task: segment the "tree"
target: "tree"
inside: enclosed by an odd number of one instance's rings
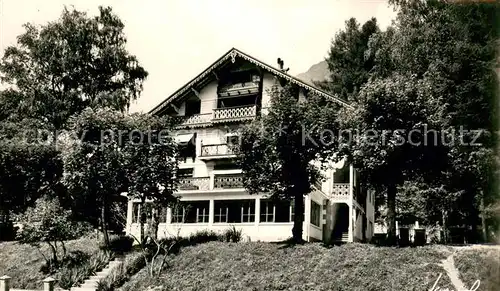
[[[59,195],[63,190],[60,181],[62,176],[63,168],[62,161],[58,152],[54,148],[42,143],[32,142],[28,134],[24,139],[21,134],[26,128],[25,126],[33,126],[37,123],[32,123],[25,119],[25,123],[20,123],[0,122],[0,215],[18,214],[25,211],[28,206],[32,206],[37,199],[45,195]]]
[[[50,270],[57,266],[59,261],[58,254],[58,243],[60,244],[63,252],[62,260],[66,255],[65,241],[77,238],[89,230],[88,226],[83,223],[78,223],[71,220],[71,211],[63,209],[56,198],[50,198],[45,196],[36,200],[36,206],[28,208],[23,214],[18,215],[18,220],[24,225],[18,234],[18,238],[21,243],[29,244],[37,247],[45,259]],[[50,247],[51,259],[44,255],[40,248],[40,243],[45,243]]]
[[[433,128],[434,121],[441,118],[439,109],[441,104],[437,102],[428,102],[428,97],[425,93],[429,85],[425,80],[418,80],[411,76],[394,75],[388,78],[369,81],[362,89],[358,97],[358,101],[353,103],[354,110],[342,110],[339,119],[342,128],[357,133],[353,139],[343,140],[340,153],[345,156],[359,169],[361,174],[370,186],[378,189],[378,193],[385,193],[387,205],[387,228],[389,245],[395,243],[396,200],[397,188],[402,185],[405,181],[418,176],[419,171],[433,173],[441,168],[436,167],[440,162],[438,159],[432,160],[428,152],[433,152],[436,148],[431,144],[423,144],[430,134],[426,133],[426,127]]]
[[[368,47],[368,43],[371,36],[379,32],[379,29],[375,18],[370,19],[360,28],[358,23],[355,18],[350,18],[346,23],[345,29],[338,32],[333,40],[326,60],[330,74],[329,75],[329,80],[317,83],[320,87],[340,96],[340,97],[350,101],[355,98],[362,85],[367,82],[370,75],[370,72],[374,65],[374,55],[364,54]]]
[[[70,127],[77,135],[82,137],[81,141],[76,141],[71,150],[65,157],[65,176],[64,180],[74,207],[81,217],[94,218],[93,223],[99,222],[104,235],[104,242],[108,244],[107,231],[111,203],[117,203],[121,193],[127,192],[130,199],[139,198],[142,204],[149,200],[164,205],[174,199],[172,195],[176,187],[175,176],[177,165],[177,147],[169,133],[172,126],[171,119],[159,118],[144,114],[137,114],[129,115],[110,109],[100,109],[96,110],[88,108],[79,115],[72,118]],[[141,240],[143,237],[144,223],[141,219]],[[97,200],[98,206],[94,207]]]
[[[317,96],[307,96],[305,101],[299,100],[299,89],[291,85],[286,85],[282,88],[275,86],[269,91],[271,98],[271,106],[268,112],[243,129],[240,154],[241,158],[240,162],[243,172],[243,183],[250,193],[268,193],[272,198],[294,200],[294,214],[304,213],[303,197],[309,193],[313,184],[322,178],[318,167],[313,165],[313,161],[323,161],[332,156],[336,148],[336,129],[335,118],[338,107]],[[302,235],[303,215],[295,215],[292,233],[294,242],[302,242]]]
[[[491,134],[497,131],[497,109],[495,92],[498,85],[495,70],[499,65],[496,57],[498,40],[500,31],[496,22],[499,9],[498,3],[468,3],[452,4],[441,1],[395,1],[400,10],[396,24],[397,32],[394,36],[391,47],[392,62],[396,70],[403,70],[432,81],[429,92],[441,98],[446,119],[442,119],[441,130],[455,131],[454,141],[462,141],[445,145],[442,154],[446,155],[448,160],[442,174],[426,179],[429,186],[438,189],[444,189],[451,195],[457,196],[457,207],[449,214],[455,216],[448,219],[458,224],[469,225],[475,234],[480,212],[496,199],[496,190],[493,190],[494,170],[494,151],[495,137]],[[462,127],[470,132],[458,133]],[[483,232],[487,230],[483,221]],[[472,24],[470,19],[477,19]]]
[[[159,219],[158,221],[159,207],[168,205],[177,200],[173,195],[177,187],[177,180],[175,175],[177,171],[178,161],[177,157],[178,149],[177,145],[170,134],[173,130],[174,120],[166,117],[158,117],[142,114],[132,114],[127,119],[127,128],[136,132],[135,136],[129,135],[128,142],[124,143],[123,152],[125,158],[124,163],[128,185],[127,190],[130,199],[136,198],[140,200],[141,209],[140,220],[140,239],[145,240],[144,229],[144,222],[142,217],[147,217],[147,223],[149,228],[148,236],[156,241]],[[148,209],[145,207],[146,201],[150,202],[152,207]]]
[[[86,107],[110,107],[122,111],[127,109],[131,101],[135,100],[142,89],[142,83],[148,73],[139,65],[135,56],[129,54],[125,49],[126,39],[123,32],[124,25],[109,7],[99,7],[99,16],[89,17],[86,13],[73,10],[64,9],[60,18],[40,27],[30,24],[25,25],[25,32],[17,37],[17,45],[8,47],[5,51],[0,64],[1,79],[11,88],[1,94],[0,103],[8,104],[19,113],[18,118],[36,118],[49,124],[52,130],[63,129],[69,117],[80,112]]]
[[[88,108],[79,115],[72,118],[70,125],[70,129],[83,139],[75,141],[70,151],[64,154],[64,183],[67,187],[69,196],[66,198],[72,202],[72,208],[79,219],[85,219],[95,225],[99,224],[104,236],[104,243],[108,246],[109,240],[107,233],[109,209],[110,204],[114,202],[121,193],[126,191],[127,185],[124,156],[119,149],[119,142],[118,135],[114,135],[115,131],[125,128],[124,117],[122,113],[109,109],[100,109],[96,110]]]
[[[477,225],[478,209],[481,199],[492,201],[490,184],[493,166],[493,136],[488,133],[496,131],[494,96],[497,81],[493,69],[498,65],[495,57],[498,37],[498,26],[493,25],[499,5],[492,3],[452,4],[443,1],[392,1],[399,11],[395,24],[384,32],[377,32],[371,35],[365,53],[366,58],[374,61],[367,81],[353,104],[358,109],[340,115],[346,129],[377,130],[380,139],[386,138],[385,146],[379,144],[383,141],[372,140],[380,146],[367,146],[370,137],[364,134],[353,144],[345,146],[346,153],[365,174],[373,186],[381,188],[380,194],[387,197],[390,240],[394,241],[394,224],[397,196],[411,205],[416,201],[425,202],[426,218],[436,220],[436,209],[441,210],[440,225],[450,221],[461,221],[473,228]],[[435,138],[433,134],[415,136],[416,140],[421,142],[424,137],[433,142],[425,147],[402,146],[405,142],[398,143],[400,136],[392,141],[383,132],[395,132],[398,128],[407,131],[415,129],[424,130],[424,124],[429,131],[436,131],[440,136]],[[483,133],[476,141],[481,146],[471,146],[475,132],[460,132],[461,127],[467,130],[479,130]],[[413,186],[422,187],[418,190],[407,191],[404,187],[408,181],[417,181]],[[348,51],[355,56],[358,50],[352,48]],[[400,92],[405,92],[410,96],[402,96]],[[478,19],[473,24],[469,19]],[[408,197],[415,194],[420,197]]]

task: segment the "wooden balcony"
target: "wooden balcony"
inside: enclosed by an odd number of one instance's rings
[[[224,108],[217,108],[213,110],[213,117],[212,122],[214,123],[233,122],[238,121],[251,120],[255,118],[256,114],[256,105],[247,105],[245,106],[232,107]]]
[[[179,190],[182,191],[205,190],[209,190],[211,189],[210,184],[210,177],[187,177],[183,178],[179,178]]]
[[[225,86],[219,89],[218,92],[219,96],[225,97],[230,96],[237,96],[244,95],[257,94],[259,91],[259,82],[255,82],[249,81],[251,82],[246,82],[233,84]]]
[[[243,188],[243,178],[242,174],[227,174],[223,175],[216,175],[213,180],[213,185],[210,178],[211,177],[185,177],[179,179],[179,185],[178,190],[179,192],[200,191],[216,190],[225,189],[238,189]]]
[[[214,189],[226,189],[243,188],[243,176],[240,174],[229,174],[225,175],[219,175],[214,177]]]
[[[190,116],[178,116],[179,120],[180,118],[178,128],[189,127],[200,127],[204,126],[211,125],[212,116],[211,112],[206,114],[198,114]]]
[[[222,144],[212,144],[208,145],[202,145],[200,158],[202,159],[221,158],[234,158],[239,153],[238,149],[236,145]]]
[[[339,201],[347,201],[350,199],[352,199],[349,192],[350,187],[350,183],[334,183],[333,186],[331,197],[332,200]]]

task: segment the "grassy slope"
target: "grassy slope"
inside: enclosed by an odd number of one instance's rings
[[[460,277],[466,288],[471,288],[476,280],[480,280],[480,287],[476,290],[493,291],[500,290],[500,250],[498,249],[488,248],[490,249],[479,249],[459,250],[457,254],[454,255],[455,265],[459,272]]]
[[[42,280],[49,276],[40,271],[41,267],[46,263],[43,257],[37,249],[28,245],[23,245],[16,242],[2,242],[0,245],[0,276],[7,275],[11,277],[11,286],[15,288],[40,289],[43,285]],[[98,244],[96,238],[83,238],[76,240],[66,242],[67,252],[78,250],[90,254],[98,250]],[[43,246],[43,251],[46,256],[49,252],[47,246]]]
[[[256,243],[246,243],[232,244],[215,242],[183,249],[179,255],[172,257],[169,261],[171,267],[166,270],[157,278],[148,278],[146,270],[142,270],[123,286],[122,290],[144,291],[150,287],[160,287],[155,290],[327,290],[430,290],[442,269],[438,264],[447,255],[433,247],[399,249],[393,248],[383,248],[360,244],[351,244],[340,247],[325,248],[318,244],[310,244],[288,248],[281,248],[276,244]],[[439,283],[440,288],[452,288],[445,273]]]

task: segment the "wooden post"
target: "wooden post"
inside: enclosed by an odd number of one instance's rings
[[[56,280],[50,277],[49,277],[43,280],[43,282],[44,286],[43,291],[54,291],[54,287],[55,283]]]
[[[0,277],[0,291],[8,291],[10,290],[9,286],[9,282],[11,278],[11,277],[5,275],[5,276]]]

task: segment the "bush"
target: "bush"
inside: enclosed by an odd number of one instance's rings
[[[69,252],[69,253],[65,259],[64,263],[64,267],[71,268],[83,265],[91,258],[91,255],[82,251],[78,250],[74,251]]]
[[[97,290],[100,291],[107,291],[114,290],[122,285],[142,269],[146,266],[146,261],[150,261],[158,245],[151,243],[151,245],[146,245],[142,251],[137,251],[126,257],[124,261],[105,278],[99,282]],[[178,237],[172,237],[160,239],[158,243],[165,247],[160,250],[160,255],[164,256],[178,253],[182,247],[193,246],[200,244],[217,241],[239,242],[242,237],[242,230],[237,230],[233,227],[220,234],[210,230],[204,230],[198,231],[190,235],[186,238]]]
[[[76,222],[71,219],[71,211],[64,209],[56,198],[42,197],[37,200],[34,207],[30,207],[22,214],[17,216],[18,220],[24,224],[22,230],[17,233],[17,237],[21,243],[28,244],[40,248],[40,243],[45,243],[50,247],[51,257],[45,256],[47,265],[51,271],[61,265],[60,258],[58,258],[58,245],[62,247],[63,253],[62,262],[66,254],[65,241],[75,239],[88,232],[91,228],[88,224],[81,222]]]
[[[77,284],[82,283],[89,273],[89,269],[88,266],[83,265],[85,266],[81,266],[70,268],[64,268],[60,271],[59,276],[58,282],[59,286],[65,289],[69,289]]]
[[[201,230],[203,231],[198,231],[192,234],[188,237],[189,245],[195,245],[208,242],[221,240],[220,239],[220,234],[219,236],[216,232],[209,230]]]
[[[133,242],[134,242],[133,238],[132,238],[128,236],[115,236],[117,237],[112,237],[109,242],[109,246],[107,247],[103,245],[102,244],[101,249],[106,249],[115,253],[119,255],[122,255],[132,250]]]
[[[134,252],[125,258],[125,260],[121,263],[105,278],[98,282],[98,286],[97,291],[109,291],[114,290],[120,286],[125,282],[129,280],[130,277],[140,271],[146,264],[144,256],[141,252]]]
[[[69,265],[69,264],[62,267],[59,273],[58,280],[59,286],[65,289],[70,289],[70,288],[82,283],[88,277],[93,275],[104,268],[109,262],[113,258],[113,254],[110,251],[100,250],[94,254],[84,261],[82,261],[78,264]]]
[[[238,230],[234,227],[236,226],[232,226],[231,228],[225,230],[222,235],[222,238],[224,242],[239,242],[242,240],[243,236],[242,229]]]

